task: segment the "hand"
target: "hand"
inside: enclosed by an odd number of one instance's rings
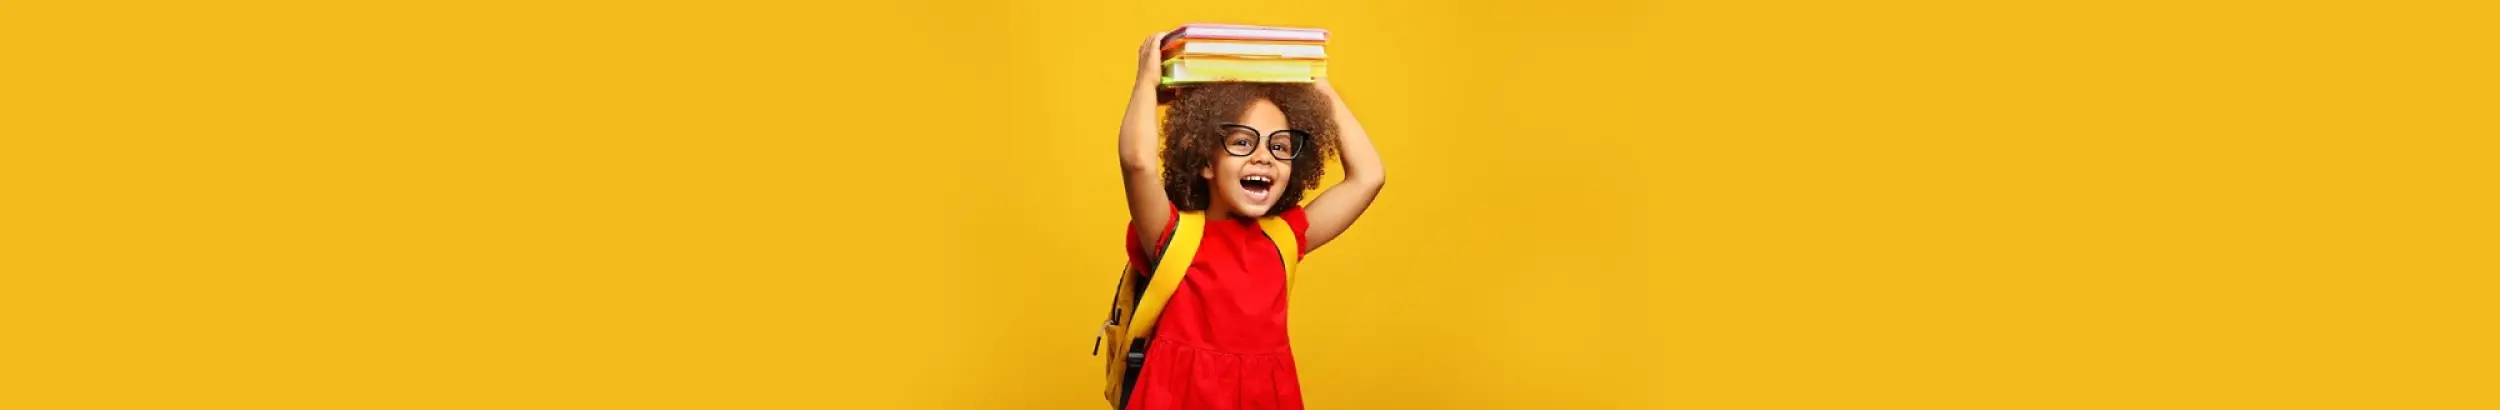
[[[1314,82],[1313,86],[1335,106],[1337,111],[1346,111],[1343,100],[1331,83],[1327,77],[1320,77]]]
[[[1337,107],[1340,111],[1344,110],[1344,102],[1338,91],[1334,88],[1329,79],[1324,76],[1315,80],[1314,86],[1324,96],[1328,98],[1332,104]]]
[[[1162,40],[1170,32],[1158,32],[1145,40],[1144,44],[1139,49],[1139,62],[1137,83],[1141,87],[1151,87],[1160,85],[1162,74],[1161,70],[1162,62],[1160,51]]]

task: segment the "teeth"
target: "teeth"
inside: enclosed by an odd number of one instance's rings
[[[1245,179],[1247,180],[1259,182],[1270,182],[1269,177],[1259,176],[1252,176]]]

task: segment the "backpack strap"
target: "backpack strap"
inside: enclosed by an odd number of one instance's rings
[[[1282,260],[1285,271],[1287,288],[1289,293],[1292,288],[1302,248],[1289,223],[1280,217],[1264,217],[1259,219],[1262,229],[1275,245]]]
[[[1196,211],[1179,211],[1177,218],[1173,221],[1174,229],[1172,236],[1160,255],[1143,295],[1139,298],[1127,332],[1128,337],[1141,339],[1149,337],[1157,324],[1161,312],[1184,278],[1203,237],[1204,218],[1203,213]]]

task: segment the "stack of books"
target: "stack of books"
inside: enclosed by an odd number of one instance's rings
[[[1183,26],[1164,38],[1162,48],[1164,62],[1162,83],[1167,87],[1210,82],[1271,82],[1310,83],[1327,76],[1325,44],[1329,33],[1322,29],[1208,24],[1192,24]]]

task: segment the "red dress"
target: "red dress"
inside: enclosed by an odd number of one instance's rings
[[[1284,267],[1274,244],[1263,232],[1255,219],[1206,219],[1202,242],[1189,266],[1189,271],[1162,313],[1136,384],[1131,391],[1127,410],[1169,410],[1304,409],[1287,333],[1287,291]],[[1289,223],[1298,243],[1306,244],[1307,221],[1302,209],[1296,206],[1279,216]],[[1144,258],[1133,228],[1129,230],[1128,252],[1136,266],[1156,266]],[[1174,228],[1166,227],[1156,244],[1166,243]]]

